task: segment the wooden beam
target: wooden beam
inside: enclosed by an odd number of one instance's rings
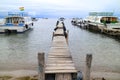
[[[86,80],[90,80],[90,71],[92,59],[92,54],[87,54],[86,57],[86,71],[85,78]]]
[[[66,40],[67,44],[68,44],[69,32],[69,30],[67,30],[67,35]]]
[[[43,52],[39,53],[38,54],[38,69],[39,67],[38,76],[38,80],[45,80],[45,57]]]

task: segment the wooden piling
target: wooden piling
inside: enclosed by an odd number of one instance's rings
[[[54,36],[54,32],[53,31],[52,39],[53,41]]]
[[[68,44],[69,32],[69,30],[67,30],[67,35],[66,40],[67,44]]]
[[[86,57],[86,69],[85,80],[90,80],[90,71],[92,59],[92,54],[87,54]]]
[[[38,80],[45,80],[45,57],[43,52],[39,53],[38,54],[38,69],[39,67],[38,76]]]

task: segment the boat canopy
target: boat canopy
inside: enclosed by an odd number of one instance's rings
[[[112,16],[90,16],[85,19],[86,20],[91,22],[102,23],[108,23],[106,24],[113,23],[118,23],[118,17]]]
[[[11,17],[16,17],[14,16],[19,17],[27,17],[28,15],[28,13],[26,12],[8,12],[8,16]]]

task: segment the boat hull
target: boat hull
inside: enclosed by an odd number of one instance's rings
[[[0,27],[0,33],[23,33],[27,31],[28,30],[32,29],[32,25],[28,25],[30,26],[25,27],[27,26],[4,26]]]

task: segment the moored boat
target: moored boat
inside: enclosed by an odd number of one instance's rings
[[[64,21],[65,19],[66,18],[62,17],[58,19],[61,21]]]
[[[38,18],[32,18],[32,21],[38,21]]]
[[[93,29],[101,32],[104,33],[112,35],[120,35],[120,24],[117,16],[113,16],[113,13],[111,12],[91,12],[93,13],[89,13],[89,15],[85,20],[85,22],[89,22],[87,23],[87,27],[90,29]]]
[[[8,12],[8,16],[6,18],[5,17],[3,22],[4,23],[0,24],[0,33],[12,33],[10,32],[22,33],[32,28],[33,24],[32,19],[31,21],[31,16],[30,18],[26,12]]]

